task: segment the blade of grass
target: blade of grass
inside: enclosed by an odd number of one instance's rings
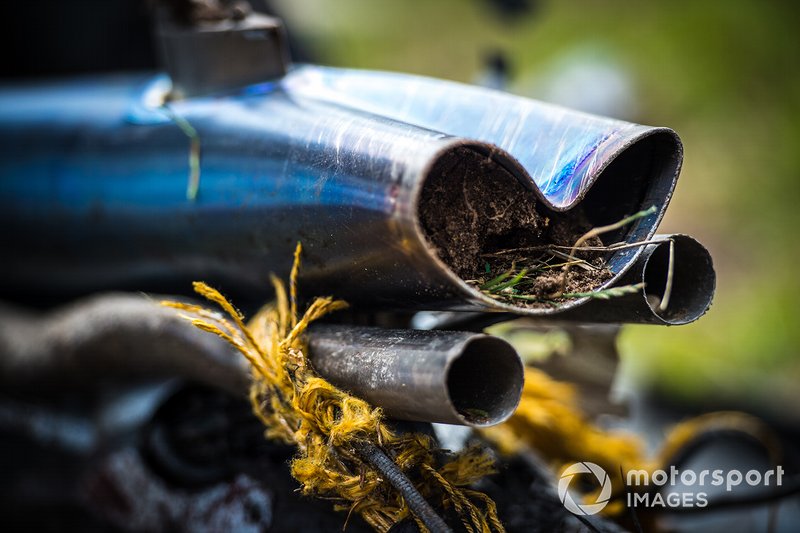
[[[501,283],[513,274],[515,268],[512,263],[512,267],[508,271],[504,272],[492,279],[488,281],[479,287],[481,290],[486,291],[492,290],[493,288]]]
[[[181,130],[190,139],[189,155],[188,159],[189,165],[189,179],[187,184],[186,197],[188,201],[195,201],[199,191],[200,169],[200,139],[197,131],[185,118],[174,112],[166,103],[161,107],[167,115]]]
[[[594,266],[583,260],[562,252],[553,249],[551,253],[562,259],[564,259],[571,263],[581,267],[585,270],[597,270],[597,267]]]
[[[524,268],[515,276],[510,280],[506,282],[496,286],[492,290],[492,292],[499,292],[509,288],[512,288],[519,283],[522,279],[528,272],[527,268]]]
[[[669,239],[651,239],[649,240],[644,240],[632,243],[619,242],[606,246],[587,246],[581,247],[580,251],[587,251],[608,252],[640,247],[650,244],[656,244],[665,242]],[[485,254],[481,254],[481,257],[501,257],[513,253],[532,251],[546,251],[551,252],[554,250],[571,251],[573,246],[567,246],[551,244],[546,245],[542,245],[509,249]]]
[[[577,251],[583,243],[592,238],[600,235],[623,227],[639,219],[656,213],[656,206],[651,207],[624,218],[618,222],[604,226],[601,226],[593,228],[580,237],[574,244],[569,254],[574,257]],[[570,265],[564,265],[563,270],[560,292],[559,296],[564,293],[567,284]]]
[[[597,291],[587,292],[565,293],[561,295],[561,298],[571,299],[584,298],[607,299],[638,293],[642,291],[645,285],[644,283],[635,284],[609,288]]]
[[[638,283],[638,284],[616,287],[590,292],[565,293],[559,296],[560,299],[576,299],[580,298],[607,299],[638,293],[643,290],[645,283]],[[514,299],[540,302],[543,303],[553,303],[557,304],[558,302],[552,298],[544,298],[525,295],[511,294],[504,294],[502,296]]]
[[[673,283],[674,271],[674,265],[675,253],[674,240],[670,238],[669,260],[667,278],[664,293],[661,302],[658,307],[658,312],[663,312],[667,309],[671,295]]]
[[[534,271],[551,270],[549,269],[559,268],[564,266],[570,263],[575,264],[582,263],[586,262],[583,260],[575,260],[561,263],[551,264],[553,265],[546,264],[534,270]]]

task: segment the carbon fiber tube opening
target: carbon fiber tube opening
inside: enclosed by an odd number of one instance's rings
[[[515,350],[503,340],[487,336],[471,338],[463,347],[460,355],[451,361],[447,369],[446,383],[448,396],[459,417],[463,419],[464,424],[477,427],[485,427],[501,423],[511,416],[519,403],[524,379],[522,363]]]
[[[704,314],[710,306],[713,298],[716,278],[711,256],[707,249],[696,240],[686,235],[672,235],[668,237],[674,244],[674,263],[672,275],[672,284],[668,304],[663,310],[659,307],[665,294],[669,275],[670,251],[670,241],[666,240],[657,245],[647,260],[643,274],[647,304],[655,315],[669,325],[685,324],[694,321]]]

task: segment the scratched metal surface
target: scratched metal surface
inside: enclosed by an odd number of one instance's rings
[[[484,427],[497,424],[509,418],[518,405],[523,385],[523,366],[520,358],[512,346],[497,337],[474,333],[442,331],[396,330],[390,329],[316,324],[309,331],[309,345],[313,366],[332,383],[383,409],[388,416],[400,419]]]
[[[521,165],[552,208],[563,210],[573,207],[592,184],[602,169],[621,149],[632,141],[653,132],[654,128],[588,114],[490,89],[406,74],[309,66],[303,66],[292,71],[282,82],[288,93],[310,97],[456,136],[466,137],[495,145],[510,153]]]
[[[645,135],[667,131],[598,118],[483,89],[401,75],[342,71],[310,66],[300,67],[278,82],[252,86],[237,94],[177,101],[171,108],[199,131],[202,152],[199,195],[187,200],[189,140],[158,106],[165,79],[151,76],[115,76],[2,87],[0,91],[0,242],[6,254],[0,265],[0,294],[34,296],[56,294],[64,297],[109,288],[175,291],[178,284],[201,278],[221,286],[231,293],[256,300],[269,296],[268,272],[287,275],[294,245],[300,239],[306,248],[303,287],[306,294],[333,294],[371,307],[522,311],[483,296],[458,278],[440,262],[420,232],[415,201],[428,167],[445,152],[464,145],[496,159],[556,208],[566,209],[583,195],[617,151]],[[653,234],[674,186],[678,168],[630,177],[647,186],[630,201],[635,206],[658,205],[657,213],[632,225],[628,239],[640,239]],[[638,249],[617,252],[609,264],[618,277],[635,260]],[[554,309],[523,311],[528,314],[550,314]]]

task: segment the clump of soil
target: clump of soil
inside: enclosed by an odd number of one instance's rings
[[[592,227],[579,207],[563,214],[549,211],[537,201],[536,196],[508,171],[490,157],[466,148],[459,148],[442,157],[430,172],[420,196],[419,217],[427,236],[440,258],[460,277],[492,297],[526,307],[537,307],[558,303],[560,292],[571,293],[591,292],[611,276],[601,252],[579,252],[578,257],[587,263],[572,266],[564,288],[561,266],[566,260],[562,254],[569,252],[551,249],[550,245],[570,247]],[[585,246],[599,246],[603,243],[596,238],[586,242]],[[505,273],[508,278],[492,285],[492,280]],[[520,279],[513,281],[521,273]]]
[[[534,195],[522,186],[516,178],[498,164],[485,156],[466,148],[458,148],[440,159],[430,173],[420,197],[419,212],[422,224],[441,259],[458,275],[465,279],[471,279],[480,263],[479,256],[489,247],[495,248],[504,241],[511,246],[522,246],[539,242],[546,226],[545,220],[537,210]]]

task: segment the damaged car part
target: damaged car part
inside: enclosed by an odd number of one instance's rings
[[[41,317],[10,308],[0,309],[0,382],[4,387],[17,388],[46,385],[53,388],[74,386],[100,379],[130,380],[175,377],[206,384],[238,395],[246,392],[251,377],[245,360],[224,341],[197,328],[173,311],[144,296],[115,294],[89,298]],[[432,332],[315,324],[308,334],[311,362],[322,377],[383,409],[391,418],[481,426],[495,425],[510,416],[519,401],[522,387],[522,364],[516,351],[502,339],[481,334],[458,332]]]
[[[681,144],[671,129],[646,127],[579,113],[491,90],[410,76],[299,66],[282,78],[221,96],[183,99],[163,107],[171,85],[163,78],[121,76],[10,87],[0,89],[0,221],[7,229],[1,240],[9,255],[0,267],[3,294],[70,297],[84,292],[112,288],[168,288],[200,278],[253,298],[267,296],[266,272],[288,273],[293,245],[302,240],[306,252],[301,284],[307,294],[334,294],[362,307],[506,311],[531,315],[551,315],[586,302],[586,298],[566,302],[556,308],[533,309],[496,301],[467,284],[441,256],[420,218],[420,204],[425,202],[426,182],[455,159],[474,180],[491,180],[502,174],[537,209],[541,220],[581,214],[591,226],[609,223],[644,207],[655,206],[654,212],[604,240],[642,241],[653,235],[674,187],[682,155]],[[194,200],[187,199],[189,141],[174,122],[174,116],[193,127],[199,139],[199,193]],[[641,249],[631,248],[613,252],[607,260],[611,285],[631,266]],[[512,223],[498,239],[511,238],[516,229]]]
[[[567,320],[590,323],[614,323],[627,322],[675,325],[685,324],[697,320],[710,308],[716,284],[716,276],[711,256],[707,249],[692,237],[680,234],[657,235],[645,247],[632,267],[616,282],[618,286],[631,285],[642,285],[642,290],[636,293],[607,300],[593,300],[581,307],[569,310],[562,317]]]
[[[389,416],[406,420],[415,420],[482,427],[497,424],[510,417],[519,402],[523,381],[523,366],[518,354],[510,344],[499,338],[477,333],[403,330],[317,324],[311,326],[309,334],[310,357],[314,368],[334,384],[382,408]]]

